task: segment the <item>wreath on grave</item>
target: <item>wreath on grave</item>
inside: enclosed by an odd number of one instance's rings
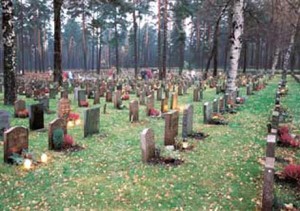
[[[121,99],[126,101],[127,100],[131,99],[130,98],[129,94],[126,92],[122,97]]]
[[[17,117],[20,118],[27,118],[29,115],[29,113],[27,109],[22,110],[17,112]]]
[[[229,123],[225,120],[224,116],[223,116],[219,113],[213,113],[211,117],[211,119],[210,124],[222,125],[226,125]]]
[[[54,150],[70,149],[71,148],[75,146],[75,142],[73,137],[72,136],[68,134],[64,134],[64,132],[60,127],[59,129],[55,129],[53,132],[53,136],[52,141],[53,139]]]
[[[246,98],[244,97],[237,97],[236,100],[236,104],[244,104],[246,100]]]
[[[290,130],[289,130],[288,126],[283,126],[278,129],[278,131],[279,143],[283,145],[284,146],[296,148],[299,148],[300,146],[300,144],[299,137],[294,135],[290,134]]]
[[[33,152],[28,151],[30,150],[23,149],[21,152],[21,154],[17,153],[12,153],[9,157],[9,162],[13,164],[14,165],[21,165],[23,164],[25,159],[29,159],[35,161],[32,163],[37,163],[37,161],[35,159]]]
[[[152,117],[158,117],[162,114],[161,113],[160,111],[153,108],[152,108],[150,109],[149,110],[149,116]]]

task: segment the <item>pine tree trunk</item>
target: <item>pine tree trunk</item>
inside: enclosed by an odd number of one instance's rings
[[[236,90],[236,83],[235,83],[238,71],[238,68],[241,50],[242,44],[242,38],[244,22],[243,11],[243,6],[244,0],[234,0],[232,19],[232,31],[231,35],[230,62],[229,64],[230,66],[227,77],[227,92],[230,94]]]
[[[158,49],[158,55],[157,64],[159,71],[159,79],[162,80],[163,78],[163,74],[161,66],[161,0],[158,0],[158,47],[157,45]]]
[[[295,32],[292,32],[288,49],[284,57],[283,66],[282,79],[285,80],[286,80],[286,78],[287,74],[290,61],[291,53],[292,53],[292,49],[294,45],[295,39]]]
[[[58,82],[61,87],[62,83],[62,67],[61,48],[61,22],[60,18],[61,16],[61,12],[62,0],[54,0],[54,44],[54,82]]]
[[[82,37],[83,53],[84,65],[84,69],[86,72],[88,68],[87,65],[87,52],[86,37],[86,23],[85,12],[83,12],[82,15]]]
[[[134,8],[133,13],[133,28],[134,32],[133,36],[134,42],[134,68],[135,78],[139,77],[138,76],[138,48],[137,44],[138,46],[137,39],[137,29],[136,12]],[[136,0],[134,1],[134,5],[136,6]]]
[[[167,65],[167,42],[168,24],[168,0],[164,0],[164,16],[163,33],[163,47],[162,64],[162,78],[165,79],[166,79]]]
[[[119,49],[119,44],[117,26],[117,9],[115,12],[115,21],[114,25],[115,35],[115,41],[116,43],[115,48],[116,64],[117,76],[120,72],[119,65],[119,52],[118,47]]]
[[[2,27],[3,37],[4,55],[3,59],[4,67],[4,104],[7,105],[13,105],[16,99],[17,99],[16,90],[16,78],[15,74],[16,64],[16,58],[14,42],[15,42],[15,36],[13,20],[13,4],[12,0],[2,0]]]

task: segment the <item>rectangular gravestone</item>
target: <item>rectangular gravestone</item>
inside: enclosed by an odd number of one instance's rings
[[[178,94],[176,93],[172,93],[171,96],[171,107],[170,105],[171,110],[175,110],[178,109]]]
[[[48,112],[50,110],[49,107],[49,98],[48,97],[44,97],[44,98],[39,99],[39,103],[43,105],[44,112]]]
[[[168,98],[164,98],[163,100],[162,98],[161,105],[161,112],[164,113],[168,112],[169,108],[168,107]]]
[[[146,101],[145,98],[146,100],[146,95],[145,91],[140,91],[139,98],[139,104],[142,105],[146,105]]]
[[[280,115],[278,111],[273,111],[272,115],[271,126],[272,128],[277,129],[278,129],[279,125],[279,121]]]
[[[99,133],[100,114],[100,107],[96,107],[94,108],[86,109],[84,112],[84,137],[98,133]]]
[[[183,89],[182,85],[179,85],[178,88],[178,95],[181,96],[183,95]]]
[[[94,96],[94,105],[99,104],[100,104],[100,95],[98,90],[96,90]]]
[[[159,89],[158,87],[157,94],[157,101],[161,101],[162,99],[163,92],[163,88],[161,86]]]
[[[0,137],[3,137],[4,131],[10,128],[10,116],[8,112],[1,110],[0,111]]]
[[[130,102],[129,107],[129,121],[132,122],[138,122],[139,120],[139,105],[137,100],[134,100]]]
[[[79,87],[75,87],[74,90],[74,101],[77,102],[78,100],[78,91],[81,89]]]
[[[87,101],[86,96],[86,90],[78,90],[78,106],[81,107],[83,105],[82,102],[86,102]]]
[[[265,167],[264,174],[263,188],[262,207],[262,211],[268,211],[273,210],[274,196],[274,175],[275,171],[274,170],[275,158],[272,158],[266,157]]]
[[[219,106],[218,101],[219,103],[218,99],[214,99],[213,102],[213,113],[219,113]]]
[[[107,91],[106,94],[106,102],[112,102],[112,92],[111,91]]]
[[[141,134],[141,143],[142,157],[142,161],[143,163],[147,163],[147,162],[151,161],[151,159],[155,158],[155,144],[154,133],[152,129],[144,129],[142,133]]]
[[[192,135],[193,131],[193,111],[194,113],[193,105],[189,104],[184,110],[183,112],[183,116],[182,131],[182,136],[183,138],[187,138],[188,136]]]
[[[56,97],[57,92],[56,89],[52,88],[50,88],[49,91],[49,98],[51,99],[55,99]]]
[[[210,104],[211,103],[208,102],[204,103],[203,110],[204,120],[204,124],[209,124],[211,120],[211,113],[212,115],[211,111]]]
[[[165,114],[165,125],[164,140],[164,144],[165,146],[170,145],[174,145],[175,143],[175,138],[177,137],[178,133],[178,132],[179,112],[174,110]]]
[[[21,154],[23,150],[28,150],[29,145],[28,140],[29,133],[27,128],[23,127],[14,127],[4,132],[4,162],[9,163],[9,158],[13,153],[20,154]]]
[[[225,98],[221,97],[219,99],[219,112],[223,113],[224,111],[225,113],[225,106],[224,99]]]
[[[146,115],[149,116],[150,114],[150,112],[153,108],[154,110],[154,97],[155,96],[151,95],[147,97],[146,110]]]
[[[196,87],[193,91],[193,101],[195,102],[199,102],[200,100],[200,95],[198,87],[197,89]]]
[[[26,110],[26,102],[23,100],[16,100],[14,104],[14,109],[15,117],[17,117],[20,111],[22,111]]]
[[[122,101],[121,96],[122,94],[120,90],[118,90],[114,92],[113,99],[114,108],[118,108],[116,109],[120,108],[121,104],[122,106]]]
[[[35,105],[30,105],[29,110],[29,126],[30,130],[36,130],[43,129],[44,127],[44,111],[43,104],[33,104]]]
[[[267,137],[267,144],[266,153],[266,157],[273,157],[273,158],[275,157],[275,153],[276,139],[276,135],[269,134]]]

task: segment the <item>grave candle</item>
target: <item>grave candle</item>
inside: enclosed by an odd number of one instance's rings
[[[48,158],[46,154],[44,152],[41,156],[41,161],[42,163],[46,163],[48,160]]]
[[[25,159],[24,162],[24,167],[27,171],[28,170],[31,168],[32,161],[28,159]]]
[[[75,125],[77,126],[81,124],[81,120],[80,119],[76,119],[78,120],[75,120]]]
[[[69,128],[73,127],[74,126],[74,122],[72,121],[68,121],[67,126]]]
[[[182,143],[182,148],[184,149],[188,148],[188,143],[189,142],[185,141],[183,142]]]

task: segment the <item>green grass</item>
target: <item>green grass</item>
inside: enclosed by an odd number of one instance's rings
[[[45,151],[50,157],[50,162],[31,171],[27,172],[18,167],[10,166],[0,162],[0,210],[19,209],[28,208],[38,210],[88,209],[123,210],[168,210],[172,209],[197,210],[254,210],[261,193],[263,167],[259,164],[258,159],[264,156],[265,150],[266,125],[274,104],[275,90],[279,79],[274,79],[267,88],[248,98],[246,103],[240,110],[238,114],[227,116],[230,122],[229,126],[219,126],[203,125],[202,102],[192,103],[192,89],[187,96],[179,97],[180,106],[190,103],[194,104],[194,130],[204,132],[210,135],[207,139],[196,143],[194,151],[179,154],[185,161],[183,165],[176,167],[169,167],[145,165],[141,163],[140,134],[145,127],[154,129],[156,142],[158,146],[163,146],[164,120],[146,117],[143,105],[140,110],[140,123],[129,124],[128,110],[119,111],[114,109],[111,103],[107,107],[108,115],[101,114],[100,127],[100,134],[83,139],[83,126],[76,127],[68,131],[80,145],[84,145],[86,149],[82,151],[66,155],[62,153],[48,151],[47,133],[41,133],[31,132],[29,140],[31,150],[40,155]],[[300,96],[295,97],[289,95],[285,103],[295,109]],[[211,101],[215,98],[215,90],[209,89],[204,92],[204,99]],[[22,120],[13,118],[11,126],[21,125],[28,126],[28,119]],[[291,93],[295,90],[299,90],[299,86],[291,79],[289,84]],[[54,114],[45,116],[45,125],[55,118]],[[72,108],[82,116],[83,108],[78,108],[74,102]],[[12,112],[14,108],[4,106],[0,103],[0,108]],[[51,100],[51,109],[55,110],[57,101]],[[35,101],[26,99],[28,105]],[[181,135],[181,117],[180,119],[179,135]],[[156,102],[156,108],[160,108],[160,104]],[[104,103],[103,97],[101,103],[102,107]],[[241,93],[245,95],[244,88]],[[131,99],[136,98],[132,94]],[[0,149],[2,155],[4,149]],[[295,111],[299,116],[299,111]]]

